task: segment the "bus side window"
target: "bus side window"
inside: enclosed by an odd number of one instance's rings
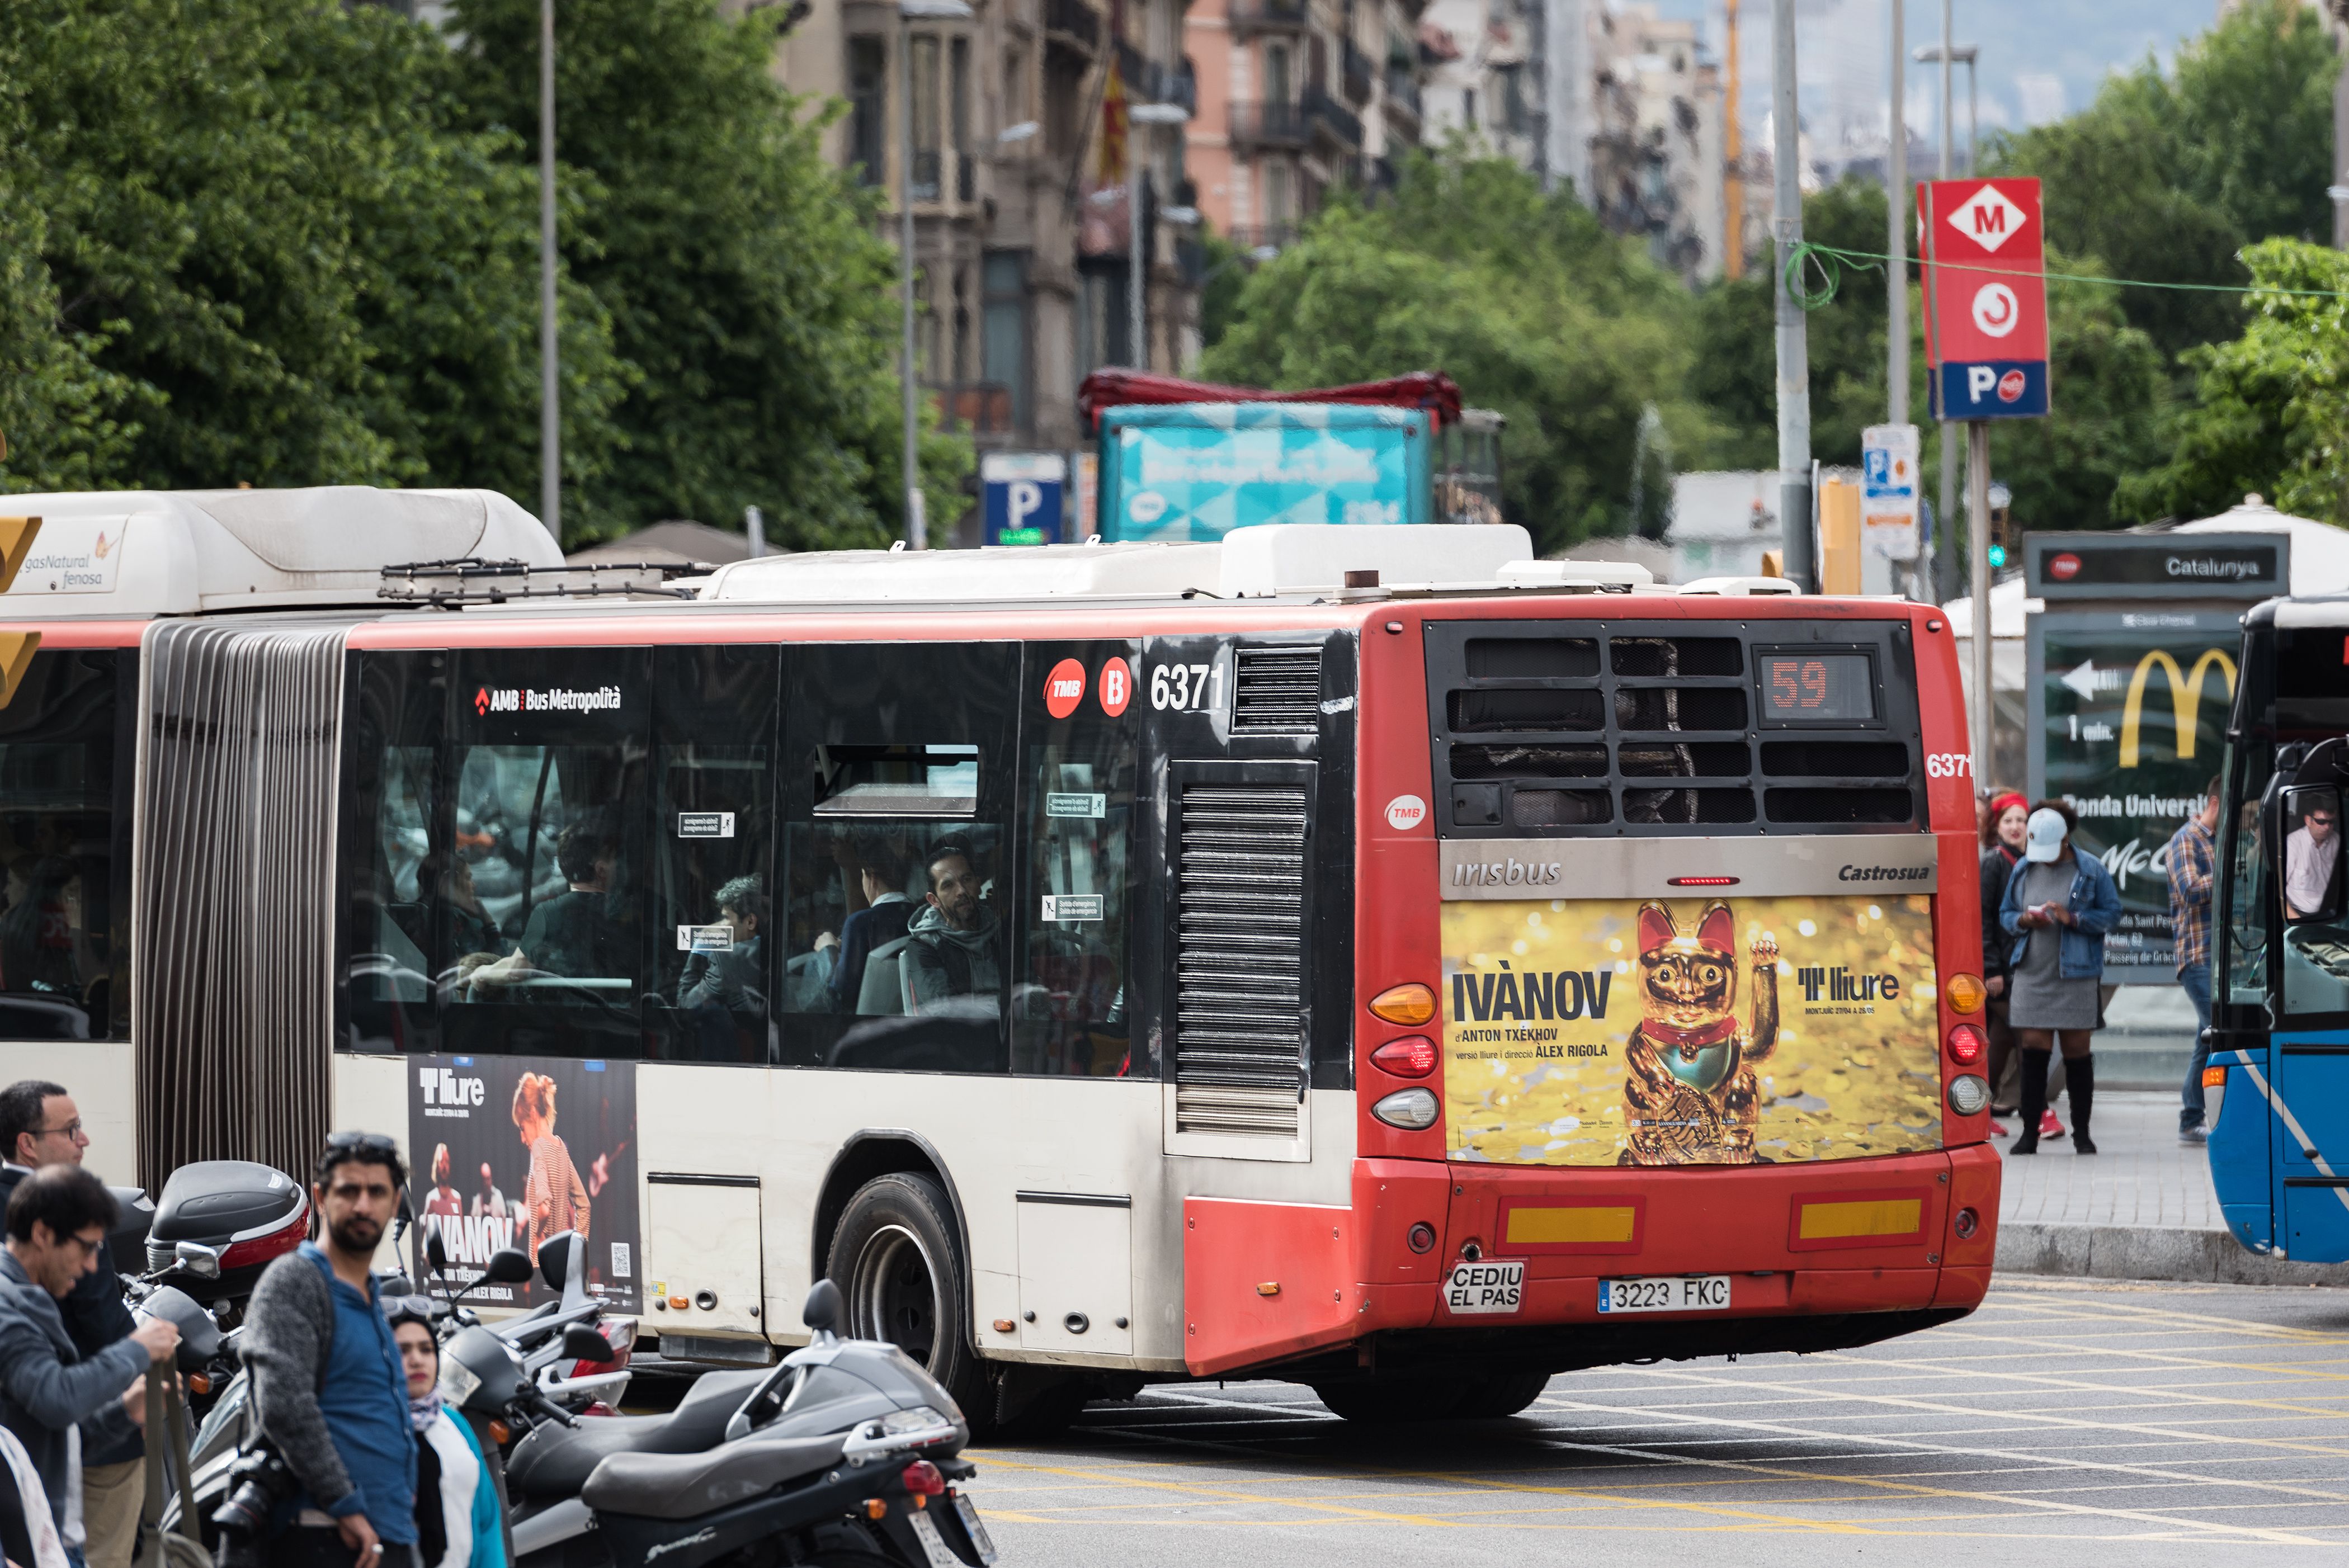
[[[2260,803],[2271,772],[2263,755],[2255,750],[2246,759],[2246,773],[2239,788],[2241,801],[2232,835],[2232,861],[2225,929],[2228,998],[2231,1005],[2257,1006],[2268,999],[2269,883],[2267,861],[2261,844]]]
[[[0,1038],[59,1040],[109,1037],[112,968],[109,909],[113,881],[117,660],[127,656],[111,649],[37,652],[13,697],[0,712],[0,870],[5,870],[5,889],[0,891]]]
[[[1030,748],[1025,848],[1028,860],[1023,972],[1013,996],[1013,1066],[1016,1072],[1065,1076],[1125,1076],[1130,1067],[1126,977],[1129,934],[1128,887],[1138,740],[1135,728],[1071,721],[1058,738]]]

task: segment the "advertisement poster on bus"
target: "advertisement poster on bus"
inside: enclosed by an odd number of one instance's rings
[[[1215,542],[1238,527],[1274,523],[1397,524],[1425,521],[1428,500],[1426,414],[1385,407],[1237,405],[1216,409],[1210,419],[1192,407],[1116,409],[1112,474],[1104,476],[1113,514],[1104,518],[1104,537],[1120,541]]]
[[[2176,973],[2168,900],[2167,847],[2221,768],[2241,636],[2238,611],[2167,609],[2150,605],[2136,610],[2053,612],[2032,616],[2026,658],[2030,701],[2029,784],[2033,796],[2064,799],[2079,816],[2075,847],[2102,861],[2113,877],[2121,899],[2122,915],[2105,939],[2106,983],[2175,984]]]
[[[1941,1124],[1934,959],[1928,897],[1888,892],[1870,896],[1446,902],[1442,915],[1447,1140],[1452,1159],[1500,1164],[1585,1166],[1776,1163],[1878,1156],[1938,1147]]]
[[[421,1222],[415,1236],[415,1278],[426,1279],[424,1236],[437,1230],[449,1254],[448,1287],[460,1290],[480,1279],[491,1253],[506,1245],[523,1249],[535,1261],[539,1243],[568,1228],[587,1238],[588,1292],[615,1311],[640,1310],[637,1263],[641,1251],[637,1199],[634,1069],[631,1062],[513,1057],[419,1056],[407,1058],[411,1192]],[[470,1299],[486,1305],[525,1308],[554,1298],[543,1277],[523,1285],[482,1284]]]

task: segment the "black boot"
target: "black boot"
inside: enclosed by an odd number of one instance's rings
[[[2092,1054],[2066,1060],[2066,1072],[2073,1115],[2073,1147],[2075,1154],[2095,1154],[2097,1150],[2090,1136],[2089,1128],[2095,1092],[2095,1065]]]
[[[2011,1155],[2032,1155],[2036,1153],[2042,1116],[2046,1108],[2046,1088],[2051,1051],[2020,1049],[2021,1105],[2019,1132],[2008,1151]]]

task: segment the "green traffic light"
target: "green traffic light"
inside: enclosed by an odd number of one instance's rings
[[[1993,568],[2003,568],[2007,562],[2007,551],[2003,545],[1992,544],[1988,549],[1988,562]]]

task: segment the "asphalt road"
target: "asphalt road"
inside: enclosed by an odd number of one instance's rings
[[[1092,1407],[1062,1442],[973,1450],[981,1471],[971,1486],[1003,1553],[999,1568],[1192,1568],[1228,1563],[1288,1567],[1595,1563],[1670,1565],[1945,1562],[1956,1552],[2006,1564],[2343,1563],[2349,1542],[2349,1291],[2020,1279],[2002,1280],[1982,1311],[1957,1325],[1851,1353],[1627,1367],[1560,1375],[1527,1413],[1504,1421],[1361,1429],[1330,1416],[1303,1387],[1268,1382],[1151,1389],[1133,1404]]]

